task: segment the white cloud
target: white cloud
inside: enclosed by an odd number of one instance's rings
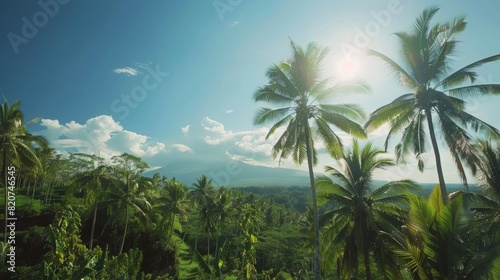
[[[226,115],[227,114],[229,114],[235,111],[232,109],[227,109],[229,110],[225,110]]]
[[[136,69],[129,67],[125,67],[121,68],[117,68],[112,71],[118,74],[124,74],[130,76],[135,76],[139,73],[138,72]]]
[[[189,132],[191,126],[190,125],[186,125],[186,126],[181,128],[181,129],[183,133],[184,134],[190,133]]]
[[[172,147],[178,151],[183,152],[192,152],[192,149],[189,147],[183,144],[173,144]]]
[[[238,21],[233,21],[235,22],[231,22],[229,25],[233,27],[238,25],[241,23]]]
[[[145,151],[145,155],[152,156],[153,156],[162,152],[163,151],[165,151],[166,145],[162,143],[158,142],[157,141],[154,145],[147,147],[147,149]]]
[[[235,146],[239,148],[242,152],[254,154],[254,155],[258,154],[262,154],[268,157],[272,156],[272,149],[274,142],[275,142],[273,138],[266,140],[265,137],[268,132],[268,128],[261,128],[256,130],[255,130],[250,134],[245,135],[239,140],[235,142]]]
[[[213,120],[208,117],[204,117],[202,125],[204,129],[208,131],[217,133],[222,134],[226,133],[225,129],[223,124],[214,120]],[[231,131],[228,132],[232,133]]]
[[[101,115],[88,120],[83,124],[72,121],[62,125],[58,120],[44,119],[41,120],[41,126],[45,128],[37,133],[46,137],[52,147],[64,154],[78,152],[92,154],[98,154],[105,159],[109,159],[113,156],[126,152],[140,157],[147,162],[153,162],[157,164],[163,160],[169,149],[166,145],[160,142],[151,141],[147,136],[126,130],[110,116],[105,115]],[[171,145],[177,151],[190,151],[190,148],[181,144]]]
[[[211,132],[212,134],[213,135],[205,136],[204,139],[205,143],[212,145],[218,145],[222,143],[226,142],[230,140],[234,137],[234,135],[232,131],[226,131],[223,124],[214,120],[210,119],[209,117],[205,117],[202,123],[202,127],[207,131]]]

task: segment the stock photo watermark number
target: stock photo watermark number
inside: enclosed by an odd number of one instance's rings
[[[6,259],[8,266],[8,270],[15,273],[16,255],[16,246],[15,248],[16,240],[16,223],[17,219],[15,214],[16,212],[16,197],[15,193],[16,177],[16,168],[12,165],[7,168],[7,188],[6,205],[7,209],[6,214],[7,240],[8,247],[7,250]]]

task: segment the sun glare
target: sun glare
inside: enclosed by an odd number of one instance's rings
[[[352,57],[337,56],[330,59],[326,60],[327,64],[325,64],[325,75],[329,77],[333,77],[337,81],[346,81],[360,79],[361,72],[363,66],[359,57],[350,56]]]
[[[356,77],[356,76],[359,72],[359,63],[353,58],[344,58],[338,63],[337,70],[337,75],[340,79],[344,80],[348,80]]]

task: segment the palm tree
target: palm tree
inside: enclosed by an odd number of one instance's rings
[[[8,172],[9,164],[15,164],[18,168],[21,164],[24,166],[29,166],[38,170],[43,168],[40,161],[34,151],[33,143],[44,149],[48,147],[48,142],[44,137],[33,135],[27,131],[27,124],[36,121],[36,118],[24,123],[24,115],[20,108],[20,102],[16,101],[10,105],[5,98],[4,103],[0,107],[0,144],[2,159],[2,174],[4,179],[5,197],[5,207],[4,218],[5,222],[4,243],[7,239],[7,229],[8,205],[7,201],[8,197]]]
[[[482,189],[486,196],[500,204],[500,146],[495,147],[497,148],[492,147],[491,143],[486,141],[478,141],[475,145],[477,149],[476,155],[477,161],[476,163],[477,167],[477,174],[478,186]]]
[[[206,204],[209,200],[213,200],[215,194],[215,190],[212,184],[212,180],[211,179],[209,180],[205,175],[201,175],[198,179],[197,177],[197,182],[193,184],[194,189],[191,190],[189,194],[191,199],[199,205],[202,206]]]
[[[358,256],[362,256],[366,274],[366,279],[372,279],[372,270],[370,264],[369,252],[372,251],[375,255],[373,260],[383,268],[388,268],[386,278],[393,279],[400,274],[396,264],[391,256],[390,250],[380,240],[379,235],[380,231],[389,232],[397,231],[397,227],[402,224],[402,218],[405,212],[403,208],[406,203],[405,195],[411,191],[417,190],[419,186],[408,180],[390,182],[376,189],[372,188],[372,180],[374,172],[378,169],[384,169],[395,165],[394,161],[389,158],[379,157],[383,151],[374,148],[370,142],[361,148],[356,140],[354,140],[352,150],[346,150],[340,160],[343,170],[339,170],[333,167],[327,166],[326,170],[334,179],[324,176],[319,176],[315,182],[320,192],[319,197],[326,200],[332,200],[336,202],[336,207],[322,215],[321,220],[322,224],[329,222],[325,231],[324,245],[326,251],[325,268],[332,268],[339,258],[345,275],[358,270]]]
[[[159,173],[155,173],[151,178],[151,182],[154,188],[158,189],[162,189],[163,187],[163,181],[162,177]]]
[[[427,199],[413,195],[409,196],[410,209],[407,221],[402,234],[394,232],[386,242],[393,245],[394,251],[403,265],[413,274],[413,279],[500,279],[500,240],[498,231],[488,232],[482,231],[482,227],[478,227],[472,212],[466,209],[466,201],[464,195],[458,195],[452,198],[449,203],[444,205],[440,188],[436,185],[433,191]]]
[[[55,190],[60,187],[64,185],[68,178],[71,173],[69,167],[69,161],[65,159],[52,148],[41,149],[37,147],[35,148],[35,152],[41,163],[43,167],[43,171],[39,172],[41,184],[45,187],[45,194],[44,203],[49,205],[52,201],[52,198]]]
[[[207,178],[205,175],[201,175],[197,180],[197,183],[193,183],[194,189],[190,190],[189,196],[193,202],[197,204],[198,208],[199,208],[200,218],[204,224],[206,232],[208,236],[207,244],[208,248],[208,252],[207,255],[209,255],[210,244],[210,239],[209,232],[213,229],[212,224],[212,218],[210,214],[214,211],[209,210],[213,207],[214,198],[215,194],[215,190],[212,184],[212,180]],[[197,241],[198,237],[196,235],[195,240],[195,251],[197,248]]]
[[[233,213],[232,196],[232,192],[229,191],[222,187],[218,191],[212,210],[213,216],[214,216],[215,224],[217,230],[216,234],[215,257],[215,270],[218,277],[222,277],[219,264],[220,256],[219,240],[221,235],[225,233],[225,228],[227,220],[232,217]]]
[[[478,140],[475,144],[476,174],[478,186],[482,192],[464,192],[458,191],[450,194],[450,199],[459,196],[463,196],[467,205],[475,214],[475,221],[478,227],[483,227],[485,232],[500,232],[500,146],[493,147],[491,142]]]
[[[159,210],[160,215],[163,217],[166,222],[166,228],[165,228],[167,239],[166,243],[168,244],[175,229],[181,231],[180,224],[180,216],[186,218],[188,213],[187,208],[189,201],[187,197],[187,187],[179,182],[175,181],[169,181],[166,186],[161,192],[159,197],[155,201],[154,209]]]
[[[410,92],[400,96],[390,103],[379,108],[373,112],[365,126],[368,133],[386,123],[390,123],[390,130],[387,136],[385,144],[386,149],[391,138],[402,131],[402,136],[396,147],[396,154],[399,161],[403,161],[408,154],[413,153],[417,157],[419,170],[423,171],[425,165],[423,156],[427,149],[427,135],[430,139],[435,158],[437,172],[442,193],[447,194],[440,155],[436,137],[436,129],[440,129],[441,133],[450,151],[463,182],[468,184],[462,159],[471,165],[474,155],[472,141],[467,129],[472,129],[476,132],[483,132],[488,133],[490,137],[498,137],[500,133],[497,129],[466,112],[466,99],[481,95],[500,94],[500,84],[474,84],[477,75],[474,71],[477,67],[500,59],[499,54],[476,61],[450,74],[450,67],[458,42],[455,37],[461,33],[466,27],[465,17],[458,17],[449,22],[437,24],[431,27],[431,20],[439,9],[434,6],[424,10],[414,23],[414,30],[410,33],[402,32],[396,33],[401,44],[403,67],[387,56],[371,49],[369,53],[383,60],[393,75]],[[447,202],[447,196],[443,194],[443,200]]]
[[[104,226],[102,231],[103,233],[108,223],[123,215],[125,222],[122,240],[119,252],[119,256],[123,251],[124,245],[127,233],[129,220],[131,215],[136,214],[147,220],[148,218],[146,214],[151,208],[149,200],[148,186],[144,186],[150,181],[144,180],[137,174],[133,174],[131,170],[118,170],[117,175],[122,177],[117,179],[116,179],[114,184],[110,184],[109,189],[104,193],[105,200],[100,203],[103,205],[113,207],[114,205],[113,213]]]
[[[111,166],[105,165],[101,165],[93,170],[87,171],[76,175],[75,183],[75,187],[79,190],[84,190],[86,198],[93,199],[93,217],[89,245],[89,249],[92,249],[93,245],[94,234],[98,208],[98,201],[100,197],[100,192],[102,192],[102,182],[106,180],[109,184],[113,179],[113,170]]]
[[[293,57],[290,61],[285,61],[279,65],[274,65],[269,68],[266,74],[269,80],[268,84],[259,88],[254,95],[255,101],[262,101],[279,106],[286,106],[279,108],[261,108],[256,114],[254,123],[259,125],[270,122],[275,122],[266,136],[267,140],[279,128],[285,126],[285,130],[273,147],[273,157],[278,157],[280,161],[292,155],[294,163],[301,164],[307,159],[310,181],[314,214],[315,236],[315,246],[314,263],[315,279],[320,279],[319,254],[319,236],[316,191],[314,181],[313,167],[317,162],[317,153],[315,147],[315,139],[322,141],[332,156],[336,157],[342,152],[342,142],[339,136],[329,126],[333,125],[343,131],[357,137],[366,137],[363,128],[353,120],[362,120],[364,116],[363,111],[355,104],[329,104],[325,102],[341,93],[368,89],[363,83],[330,86],[331,78],[320,79],[321,64],[327,53],[327,49],[318,47],[315,43],[309,43],[304,50],[291,41]]]

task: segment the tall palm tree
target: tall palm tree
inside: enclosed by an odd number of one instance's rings
[[[186,218],[188,213],[187,208],[189,201],[187,197],[188,192],[186,186],[177,181],[169,181],[161,192],[159,197],[155,201],[153,208],[159,211],[160,215],[166,223],[165,224],[164,231],[166,231],[167,240],[166,243],[168,244],[171,239],[171,237],[175,230],[181,231],[180,224],[180,217]]]
[[[82,173],[76,175],[74,185],[76,189],[85,191],[86,198],[93,200],[92,207],[93,205],[93,215],[90,238],[89,245],[89,249],[93,249],[93,243],[96,220],[97,219],[98,203],[101,193],[103,190],[102,185],[103,181],[110,183],[113,179],[113,170],[111,166],[105,165],[101,165],[93,170],[86,171]]]
[[[194,189],[190,190],[189,196],[192,201],[197,204],[199,211],[201,221],[204,225],[208,237],[207,244],[208,251],[207,255],[209,255],[210,247],[210,238],[209,233],[213,226],[211,214],[213,211],[209,209],[213,208],[215,194],[215,190],[212,184],[212,180],[207,178],[205,175],[201,175],[193,185]],[[197,247],[197,241],[198,237],[196,235],[195,240],[195,251]]]
[[[151,205],[149,199],[148,187],[143,185],[149,181],[147,180],[142,180],[139,175],[133,173],[130,171],[120,170],[117,175],[122,177],[115,180],[115,184],[110,184],[109,189],[104,193],[105,200],[100,204],[110,207],[113,212],[104,226],[102,231],[103,233],[108,223],[124,215],[125,224],[124,227],[122,240],[119,252],[120,256],[123,250],[127,233],[129,220],[133,214],[137,214],[144,219],[148,218],[146,214],[151,208]]]
[[[365,125],[367,133],[386,123],[390,123],[390,130],[387,136],[385,144],[386,149],[391,138],[402,131],[402,136],[396,147],[396,153],[398,160],[403,161],[408,154],[413,153],[418,160],[419,171],[423,171],[425,165],[423,156],[427,149],[427,137],[429,135],[434,153],[439,183],[443,194],[447,193],[439,149],[436,137],[436,129],[439,129],[450,151],[463,182],[468,184],[462,159],[470,164],[474,156],[473,147],[468,129],[489,134],[490,137],[498,137],[500,133],[497,129],[466,112],[466,100],[479,95],[500,94],[500,84],[474,84],[477,76],[475,69],[480,66],[500,59],[500,53],[477,61],[450,73],[450,67],[458,42],[455,38],[466,28],[465,17],[458,17],[449,22],[436,24],[431,27],[431,20],[439,9],[434,6],[424,10],[416,20],[412,32],[400,32],[396,34],[400,42],[403,65],[401,66],[390,58],[372,49],[369,53],[383,60],[393,75],[409,92],[402,95],[390,103],[379,108],[373,112]],[[443,195],[443,200],[447,202],[447,196]]]
[[[18,168],[20,165],[29,166],[40,171],[43,168],[39,159],[35,154],[33,143],[43,149],[48,148],[48,142],[44,137],[33,135],[27,131],[27,124],[36,121],[36,118],[24,123],[24,115],[20,108],[20,102],[16,101],[10,105],[5,98],[3,103],[0,107],[0,144],[2,160],[2,167],[1,171],[4,179],[5,197],[5,207],[4,218],[5,222],[4,243],[7,239],[7,228],[8,206],[7,202],[8,196],[8,174],[7,170],[10,164],[15,164]]]
[[[273,147],[273,157],[277,157],[281,160],[291,156],[295,163],[300,164],[307,159],[313,204],[315,231],[315,246],[314,263],[315,279],[320,279],[319,254],[319,236],[316,191],[314,181],[313,167],[317,162],[317,153],[315,147],[315,139],[319,139],[326,147],[332,156],[337,157],[342,151],[342,142],[339,136],[331,129],[330,124],[356,137],[366,137],[363,128],[353,120],[363,120],[364,114],[359,106],[352,104],[329,104],[328,101],[340,93],[367,90],[367,86],[361,83],[330,86],[331,78],[321,79],[321,65],[327,53],[327,49],[318,47],[315,43],[309,43],[304,50],[291,41],[293,58],[278,65],[271,66],[266,73],[270,83],[259,88],[254,95],[255,101],[263,101],[278,106],[285,106],[278,108],[262,108],[256,113],[254,124],[262,124],[270,122],[275,122],[266,136],[266,140],[276,132],[278,128],[285,126],[285,130]]]
[[[42,172],[39,173],[41,181],[41,184],[45,186],[45,193],[44,204],[50,204],[52,200],[52,197],[56,189],[57,188],[63,186],[67,180],[68,177],[71,172],[68,160],[63,158],[60,154],[57,154],[56,150],[52,148],[41,149],[38,147],[34,149],[37,156],[41,162],[43,168]]]
[[[371,250],[376,256],[372,259],[383,269],[388,269],[386,277],[393,279],[400,274],[396,264],[391,256],[390,251],[380,239],[378,234],[382,231],[389,232],[397,231],[398,226],[402,225],[402,219],[406,202],[405,196],[408,192],[417,190],[419,186],[408,180],[390,182],[376,189],[372,187],[372,180],[374,171],[396,165],[391,158],[379,157],[383,151],[374,148],[370,142],[361,148],[355,139],[352,149],[345,151],[340,161],[343,170],[327,166],[326,170],[334,179],[324,176],[319,176],[315,182],[320,192],[319,198],[336,201],[336,207],[322,215],[321,224],[327,223],[324,240],[325,254],[325,267],[331,269],[339,258],[344,275],[358,270],[358,256],[362,257],[365,268],[366,279],[373,279],[369,255]]]
[[[234,213],[233,209],[232,200],[232,192],[222,187],[218,190],[217,194],[213,209],[213,214],[215,222],[216,230],[215,260],[215,266],[216,276],[222,277],[219,264],[220,256],[219,240],[221,235],[225,233],[225,227],[228,219],[232,217]]]

